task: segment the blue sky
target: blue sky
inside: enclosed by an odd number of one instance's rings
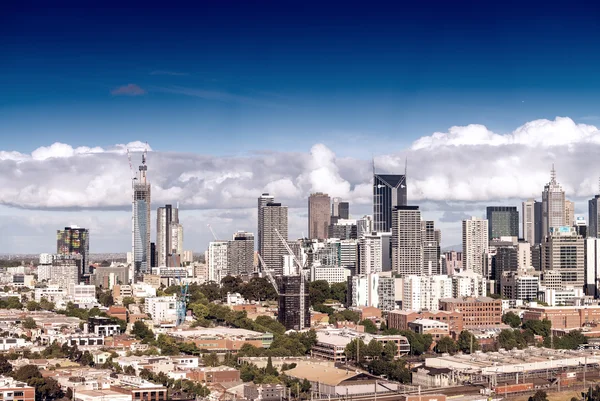
[[[123,8],[107,6],[88,7],[84,1],[50,8],[23,1],[21,10],[9,5],[0,16],[0,89],[0,130],[5,150],[27,151],[58,141],[77,146],[107,146],[139,139],[149,141],[154,149],[169,151],[191,150],[215,155],[265,150],[308,150],[315,142],[322,142],[343,154],[368,157],[385,146],[386,151],[401,150],[418,137],[456,125],[480,123],[502,134],[529,120],[567,115],[573,118],[595,119],[598,114],[599,27],[597,10],[579,7],[573,1],[560,7],[530,3],[526,5],[508,2],[496,5],[479,3],[429,2],[425,5],[350,2],[200,2],[171,11],[145,2]],[[146,93],[139,96],[112,96],[111,91],[128,84],[138,85]]]
[[[124,251],[130,247],[130,174],[124,154],[114,152],[113,145],[145,140],[151,147],[149,174],[153,187],[153,208],[180,201],[186,226],[186,248],[201,252],[212,237],[205,228],[208,221],[226,237],[238,229],[256,231],[256,196],[267,189],[291,208],[290,237],[306,231],[306,198],[311,191],[324,191],[351,201],[351,213],[358,217],[370,212],[371,156],[388,172],[404,171],[404,157],[409,156],[409,194],[443,230],[443,245],[460,243],[460,220],[469,215],[483,215],[486,205],[518,205],[521,199],[540,195],[553,161],[579,215],[586,212],[586,198],[596,191],[599,173],[592,162],[600,150],[600,131],[582,124],[600,125],[600,52],[600,7],[582,2],[399,2],[225,1],[181,3],[173,10],[148,2],[52,2],[26,1],[3,5],[0,19],[0,209],[0,252],[52,252],[55,230],[71,223],[92,228],[93,252]],[[106,151],[93,155],[77,153],[80,146],[101,147]],[[29,155],[32,151],[57,142],[66,143]],[[425,138],[417,148],[409,146],[419,138]],[[433,138],[426,138],[436,132],[449,133]]]

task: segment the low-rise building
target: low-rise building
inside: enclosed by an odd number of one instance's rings
[[[449,327],[447,323],[441,322],[436,320],[428,319],[416,319],[408,324],[410,330],[416,333],[421,334],[430,334],[434,340],[438,340],[442,338],[450,335],[449,331]]]
[[[439,311],[435,312],[427,311],[423,311],[419,312],[411,310],[406,310],[402,311],[390,311],[387,316],[387,322],[388,328],[393,328],[401,331],[404,330],[409,330],[409,323],[419,319],[429,319],[446,323],[448,326],[450,332],[459,333],[463,330],[463,316],[461,312],[455,311]]]
[[[168,296],[145,298],[145,310],[152,318],[154,324],[158,325],[165,322],[173,322],[177,320],[177,302],[176,295]]]
[[[198,328],[187,330],[176,329],[168,333],[172,336],[181,340],[195,343],[198,348],[219,352],[226,352],[237,351],[245,344],[249,344],[259,348],[269,348],[273,340],[273,334],[269,333],[262,333],[244,329],[221,327],[210,328]]]
[[[203,367],[194,369],[186,372],[186,378],[195,381],[206,383],[221,383],[240,382],[240,370],[226,366],[219,366],[217,367]]]
[[[524,312],[523,317],[523,322],[534,320],[542,320],[546,319],[550,321],[553,329],[577,329],[589,324],[600,324],[600,306],[584,306],[580,307],[562,306],[547,307],[543,306],[528,306]]]
[[[158,401],[167,401],[167,388],[163,386],[152,383],[135,376],[119,375],[115,385],[111,385],[110,389],[119,393],[129,395],[131,400]]]
[[[353,339],[360,338],[363,342],[368,343],[372,340],[376,340],[384,345],[389,342],[396,343],[398,352],[397,356],[407,355],[410,351],[410,345],[406,337],[399,335],[375,335],[359,332],[355,330],[345,328],[341,329],[327,329],[316,331],[317,337],[317,344],[311,350],[311,355],[317,357],[338,362],[342,362],[346,361],[345,348]]]
[[[284,397],[285,391],[285,386],[278,384],[260,384],[258,385],[250,383],[252,384],[244,384],[244,398],[250,401],[258,400],[267,401],[280,401]]]
[[[440,310],[445,311],[454,311],[461,312],[463,316],[463,324],[465,329],[475,328],[485,326],[492,326],[502,324],[501,320],[502,314],[502,300],[488,297],[479,297],[475,298],[448,298],[440,300]]]
[[[20,382],[15,380],[10,377],[0,376],[0,394],[3,400],[28,401],[35,401],[35,388],[27,385],[26,383]]]

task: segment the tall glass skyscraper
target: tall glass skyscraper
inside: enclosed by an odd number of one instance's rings
[[[388,175],[374,174],[373,193],[373,215],[374,225],[373,229],[378,232],[392,232],[392,217],[394,208],[398,206],[407,206],[407,196],[406,175]]]
[[[490,240],[506,236],[515,237],[519,237],[519,215],[517,207],[496,206],[490,206],[486,208],[486,215],[488,222],[488,237]]]
[[[138,276],[142,274],[150,272],[151,256],[150,234],[151,234],[150,220],[151,206],[151,188],[146,176],[147,170],[145,153],[142,159],[142,165],[139,166],[138,176],[133,180],[132,229],[132,247],[134,276]]]

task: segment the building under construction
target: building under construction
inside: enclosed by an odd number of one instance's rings
[[[301,330],[306,328],[310,328],[309,293],[308,285],[302,286],[302,280],[299,274],[294,276],[284,276],[278,277],[277,281],[279,285],[279,289],[278,320],[285,326],[286,330]],[[303,296],[301,296],[301,288],[304,287]]]

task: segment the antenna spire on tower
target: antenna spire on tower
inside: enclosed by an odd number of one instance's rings
[[[556,173],[554,165],[554,163],[552,164],[551,175],[551,183],[555,183],[556,181]]]

